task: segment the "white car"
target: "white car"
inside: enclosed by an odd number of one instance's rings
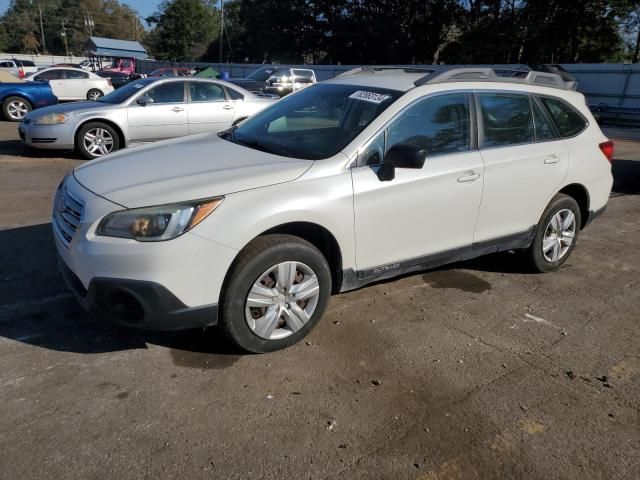
[[[611,163],[614,145],[601,133],[582,96],[558,75],[531,71],[524,77],[499,77],[490,69],[462,69],[428,74],[385,69],[377,71],[358,70],[294,93],[224,133],[172,140],[113,154],[75,169],[59,186],[51,219],[66,281],[87,309],[116,321],[141,328],[170,330],[217,324],[233,342],[251,352],[265,352],[283,348],[303,338],[321,318],[331,293],[351,290],[379,280],[493,252],[519,249],[537,272],[555,271],[569,258],[581,230],[605,209],[612,186]]]
[[[49,83],[54,93],[60,101],[83,100],[94,100],[104,95],[111,93],[114,89],[110,80],[100,77],[97,75],[79,68],[67,67],[50,67],[31,74],[24,79],[28,81],[45,81]]]
[[[0,59],[0,71],[6,71],[19,78],[24,78],[25,76],[38,71],[38,67],[32,61],[16,59]]]

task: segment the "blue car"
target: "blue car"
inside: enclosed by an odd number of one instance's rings
[[[46,106],[58,104],[58,99],[53,93],[49,84],[45,82],[33,81],[35,82],[16,82],[0,83],[0,102],[2,106],[2,112],[6,120],[20,122],[29,111]]]

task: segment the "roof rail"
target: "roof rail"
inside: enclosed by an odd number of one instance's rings
[[[363,73],[373,73],[385,71],[402,71],[406,73],[432,73],[437,70],[436,68],[426,67],[402,66],[361,66],[341,73],[334,78],[342,78],[357,75]]]
[[[533,66],[525,66],[526,70],[506,68],[476,67],[447,68],[435,70],[414,82],[416,86],[438,83],[461,81],[481,81],[507,83],[516,83],[543,86],[568,90],[576,90],[577,82],[572,76],[558,65],[537,65]]]

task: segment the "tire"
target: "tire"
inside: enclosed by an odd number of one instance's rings
[[[10,121],[18,122],[22,120],[26,114],[30,112],[33,108],[30,102],[22,97],[16,96],[12,96],[5,99],[2,107],[4,118]]]
[[[90,89],[87,93],[87,97],[86,95],[87,100],[94,100],[94,101],[98,98],[104,96],[104,94],[101,90],[97,89]]]
[[[119,134],[111,125],[100,122],[91,122],[82,126],[79,130],[76,136],[76,148],[83,157],[89,160],[99,158],[120,148]],[[93,135],[93,140],[90,139]]]
[[[579,206],[573,197],[563,194],[557,194],[551,201],[543,213],[537,226],[532,244],[529,249],[528,253],[530,265],[535,271],[544,273],[557,270],[569,257],[577,242],[581,224],[581,214]]]
[[[324,313],[331,291],[331,274],[327,261],[320,251],[306,240],[290,235],[273,234],[258,237],[243,249],[231,268],[221,296],[219,327],[229,340],[245,351],[256,353],[266,353],[290,346],[301,340],[312,330]],[[278,287],[281,281],[286,289],[288,277],[294,281],[287,284],[292,288],[284,290]],[[300,301],[291,299],[305,297]],[[295,264],[295,271],[289,268]],[[250,307],[250,297],[254,305]]]

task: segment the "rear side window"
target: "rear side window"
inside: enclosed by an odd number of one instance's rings
[[[219,85],[206,82],[190,82],[189,89],[190,87],[191,101],[194,102],[204,102],[221,101],[225,100],[225,96],[223,88]]]
[[[536,143],[555,139],[556,135],[553,130],[552,126],[535,99],[532,96],[531,101],[533,113]]]
[[[482,116],[484,135],[483,147],[485,148],[534,143],[534,132],[533,119],[529,97],[525,95],[496,93],[480,93],[479,99]]]
[[[557,99],[545,97],[541,97],[540,99],[552,118],[561,136],[565,138],[575,136],[587,127],[587,121],[572,107],[563,101]]]
[[[233,100],[243,100],[244,98],[243,94],[232,88],[226,86],[226,90],[230,99]]]

